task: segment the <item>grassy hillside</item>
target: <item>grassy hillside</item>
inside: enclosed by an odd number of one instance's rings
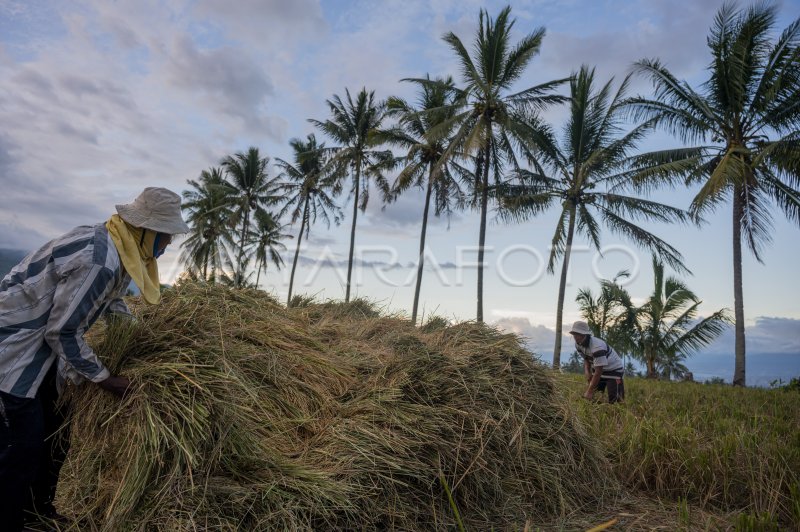
[[[664,382],[635,379],[626,379],[626,404],[620,405],[591,403],[580,398],[585,385],[581,376],[565,375],[563,380],[571,395],[574,408],[591,433],[602,446],[617,478],[631,491],[653,495],[676,503],[683,507],[685,526],[703,528],[702,521],[692,521],[688,506],[731,514],[732,523],[740,530],[797,530],[800,525],[800,393],[796,390],[741,389],[730,386]]]

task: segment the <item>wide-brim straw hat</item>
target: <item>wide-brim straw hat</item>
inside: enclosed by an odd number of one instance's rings
[[[131,204],[116,205],[116,209],[120,217],[126,222],[134,226],[172,235],[187,233],[190,229],[183,219],[181,213],[181,203],[180,196],[167,189],[158,187],[147,187]]]
[[[569,332],[570,334],[575,333],[583,335],[591,335],[591,331],[588,325],[585,321],[579,321],[574,322],[570,331]]]

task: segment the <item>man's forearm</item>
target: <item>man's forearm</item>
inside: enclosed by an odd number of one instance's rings
[[[587,393],[593,393],[598,386],[601,378],[602,372],[602,368],[595,368],[595,372],[588,386]]]

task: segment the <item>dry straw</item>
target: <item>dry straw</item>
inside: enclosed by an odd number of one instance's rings
[[[81,530],[401,529],[414,530],[462,526],[468,529],[511,529],[527,522],[545,522],[600,503],[618,487],[610,483],[602,454],[568,411],[548,370],[534,361],[516,338],[474,323],[416,329],[403,319],[383,316],[364,300],[346,304],[305,304],[288,310],[264,293],[188,284],[165,291],[161,306],[138,308],[135,322],[114,322],[94,338],[95,347],[112,371],[132,378],[136,391],[122,402],[89,385],[72,391],[72,445],[59,487],[58,508]]]

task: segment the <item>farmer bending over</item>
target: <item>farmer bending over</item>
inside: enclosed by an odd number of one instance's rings
[[[609,404],[624,400],[623,363],[618,354],[602,339],[592,336],[591,331],[587,323],[583,321],[576,321],[569,332],[573,337],[577,351],[584,358],[584,371],[588,384],[584,397],[590,401],[593,397],[595,391],[603,392],[607,389]]]
[[[116,207],[117,212],[106,223],[77,227],[27,256],[0,283],[0,528],[5,531],[22,530],[26,519],[36,521],[35,514],[57,519],[53,502],[60,468],[66,455],[69,435],[59,430],[66,414],[57,407],[57,400],[67,378],[77,385],[87,379],[117,396],[124,396],[130,386],[128,378],[111,375],[84,340],[84,335],[98,317],[106,313],[130,314],[122,298],[132,279],[148,304],[157,304],[161,297],[156,259],[160,256],[175,234],[184,233],[189,229],[181,217],[180,197],[169,190],[149,187],[145,189],[133,203]]]

